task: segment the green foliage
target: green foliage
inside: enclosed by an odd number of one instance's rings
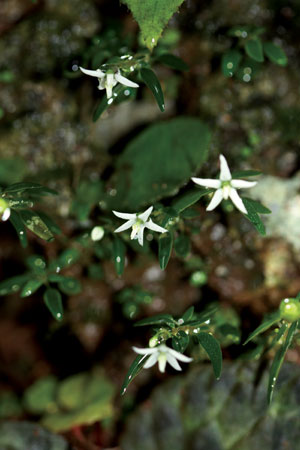
[[[184,0],[165,0],[163,3],[159,0],[144,0],[142,3],[138,0],[122,0],[130,9],[135,19],[138,23],[140,27],[143,41],[147,47],[151,50],[157,45],[157,42],[161,35],[163,30],[172,16],[178,9]]]
[[[43,298],[46,305],[53,316],[56,320],[61,321],[63,318],[63,308],[61,295],[59,291],[57,289],[53,288],[47,288],[45,292]]]
[[[219,342],[209,333],[200,332],[196,337],[200,344],[205,350],[212,363],[213,368],[214,372],[216,378],[219,379],[221,375],[222,365],[222,354]]]
[[[112,406],[112,401],[114,394],[114,388],[111,382],[105,375],[98,371],[90,373],[80,373],[70,377],[60,382],[53,376],[49,376],[38,380],[25,391],[23,400],[25,408],[32,414],[42,416],[41,421],[42,425],[52,431],[59,432],[68,430],[75,426],[90,424],[111,417],[113,411]]]
[[[154,72],[150,69],[146,68],[142,68],[140,71],[141,76],[143,80],[147,86],[152,92],[154,96],[161,111],[162,112],[164,112],[165,108],[165,104],[164,97],[160,83]]]
[[[187,64],[180,58],[172,54],[168,53],[163,53],[158,55],[155,59],[160,62],[169,67],[175,70],[181,71],[185,71],[189,70],[189,68]]]
[[[233,49],[228,51],[222,55],[222,60],[221,65],[224,76],[228,77],[232,77],[233,75],[237,70],[242,58],[242,54],[237,50]]]
[[[250,58],[251,58],[258,62],[262,62],[264,61],[263,50],[262,44],[260,38],[255,38],[257,39],[251,39],[246,42],[245,47],[246,52]]]
[[[160,267],[163,271],[165,269],[167,265],[171,255],[173,244],[173,234],[171,231],[167,233],[163,233],[159,238],[159,243],[158,256]]]
[[[210,133],[206,125],[202,123],[199,119],[187,117],[181,117],[152,125],[131,141],[119,158],[117,164],[117,169],[115,177],[117,194],[112,201],[114,209],[119,210],[118,205],[122,202],[122,206],[135,211],[146,205],[175,193],[190,177],[194,172],[198,171],[207,157],[210,138]]]
[[[286,66],[288,61],[286,55],[282,49],[277,45],[271,42],[266,42],[263,44],[263,48],[264,52],[269,59],[274,63],[282,66]]]
[[[264,224],[260,218],[259,214],[270,214],[271,212],[270,210],[258,202],[253,200],[252,199],[243,197],[243,202],[248,213],[247,215],[244,215],[253,225],[258,232],[263,236],[265,236],[266,232]]]
[[[124,243],[123,242],[119,237],[115,237],[114,239],[113,246],[113,258],[116,272],[119,277],[123,274],[125,263],[126,248]]]

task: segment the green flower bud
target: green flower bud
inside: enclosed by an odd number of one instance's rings
[[[283,319],[289,322],[293,322],[300,319],[300,304],[298,300],[293,298],[287,298],[281,301],[279,309],[281,319]]]

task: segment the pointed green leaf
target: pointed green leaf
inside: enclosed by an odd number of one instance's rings
[[[25,274],[23,275],[15,276],[1,282],[0,285],[0,296],[1,296],[17,292],[21,289],[23,285],[27,282],[30,277],[30,274]]]
[[[42,220],[36,212],[34,212],[27,210],[22,210],[21,212],[20,210],[20,215],[23,222],[26,227],[40,238],[49,242],[53,240],[54,239],[53,235],[50,230],[47,226]]]
[[[185,71],[189,70],[189,66],[180,58],[172,54],[166,53],[164,53],[159,55],[156,59],[157,60],[161,62],[167,66],[180,71]]]
[[[6,194],[7,193],[12,193],[28,191],[36,191],[35,193],[38,195],[58,195],[58,193],[54,190],[43,186],[37,183],[27,182],[19,182],[21,183],[16,183],[9,186],[5,189]]]
[[[298,320],[290,325],[290,327],[285,341],[283,345],[278,350],[275,356],[271,366],[269,375],[268,392],[267,396],[269,405],[271,403],[275,386],[279,373],[281,367],[284,360],[285,355],[292,342],[293,338],[298,326]]]
[[[147,86],[152,92],[154,96],[161,111],[162,112],[164,112],[165,108],[164,96],[162,90],[160,83],[154,72],[150,69],[146,68],[142,68],[140,71],[141,76],[143,80]]]
[[[26,258],[26,265],[33,271],[38,274],[44,274],[46,269],[46,262],[44,258],[39,255],[30,255],[30,256]]]
[[[216,378],[219,379],[221,374],[222,368],[222,353],[219,342],[209,333],[200,332],[197,336],[197,338],[201,346],[203,347],[212,363],[214,372]]]
[[[168,233],[163,233],[159,238],[159,243],[158,256],[160,267],[163,271],[167,266],[168,262],[171,255],[173,243],[173,233],[169,231]]]
[[[221,64],[222,72],[224,76],[228,77],[232,77],[238,68],[239,65],[242,58],[242,54],[237,50],[232,49],[223,54]]]
[[[118,84],[113,90],[113,96],[108,99],[105,94],[98,104],[93,114],[93,121],[96,122],[103,113],[108,107],[114,103],[118,102],[119,103],[125,100],[129,100],[131,98],[135,96],[136,90],[137,89]]]
[[[280,321],[280,315],[279,311],[277,311],[271,315],[268,316],[256,329],[252,332],[244,343],[243,345],[245,345],[255,338],[255,337],[264,332],[276,323]]]
[[[142,370],[143,366],[149,357],[149,355],[138,355],[133,362],[130,367],[127,373],[122,386],[121,389],[121,395],[124,395],[126,391],[128,386],[132,381],[139,373]]]
[[[70,248],[65,250],[59,255],[58,260],[56,264],[61,268],[67,267],[75,263],[80,257],[80,252],[75,248]]]
[[[193,316],[194,312],[194,306],[192,306],[188,308],[183,315],[182,318],[184,322],[183,321],[184,325],[186,322],[191,320]]]
[[[271,214],[272,212],[272,211],[257,201],[247,197],[243,197],[243,201],[246,200],[246,203],[252,206],[256,213],[263,214]]]
[[[246,42],[245,47],[246,52],[248,56],[258,62],[262,62],[264,61],[263,50],[262,44],[260,38],[255,38],[257,39],[251,39]]]
[[[203,196],[209,194],[215,190],[213,189],[200,188],[196,188],[194,189],[189,191],[178,198],[172,203],[172,207],[179,213],[183,211],[190,206],[196,203]]]
[[[44,282],[38,279],[31,279],[26,283],[22,289],[21,293],[21,297],[27,297],[31,295],[38,290],[43,283]]]
[[[248,213],[247,216],[245,213],[244,215],[253,225],[256,229],[262,236],[266,236],[266,232],[264,224],[260,218],[256,211],[256,209],[250,201],[246,198],[242,198],[245,207]]]
[[[236,171],[232,172],[232,177],[233,179],[240,178],[256,176],[261,175],[261,172],[256,170],[238,170],[240,171]]]
[[[79,294],[82,290],[80,282],[76,279],[72,277],[64,277],[64,279],[59,282],[58,286],[61,292],[62,292],[68,295],[74,295]]]
[[[151,51],[157,44],[157,42],[161,35],[163,30],[168,23],[173,14],[176,12],[184,0],[142,0],[122,0],[128,6],[139,25],[143,42]]]
[[[61,234],[62,232],[62,231],[58,225],[53,221],[51,217],[50,217],[45,213],[41,211],[37,211],[39,216],[40,216],[43,221],[47,226],[52,233],[55,234]]]
[[[172,316],[169,314],[160,314],[152,317],[146,318],[139,321],[134,324],[134,326],[139,326],[158,325],[165,325],[165,324],[173,327],[176,323]]]
[[[118,276],[122,275],[124,271],[125,263],[126,247],[124,243],[119,237],[115,236],[113,243],[113,258],[116,272]]]
[[[16,211],[12,210],[11,209],[10,220],[16,231],[22,246],[24,249],[27,245],[27,238],[26,229],[22,220],[20,216]]]
[[[52,315],[56,320],[61,321],[63,318],[63,309],[62,300],[60,292],[56,289],[52,288],[48,288],[45,292],[43,298],[45,303]]]
[[[274,63],[282,66],[286,66],[288,61],[287,57],[285,53],[282,48],[275,44],[271,42],[266,42],[263,44],[263,48],[264,52],[269,59]]]

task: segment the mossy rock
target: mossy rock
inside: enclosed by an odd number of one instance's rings
[[[67,442],[61,437],[53,434],[40,427],[39,425],[27,422],[3,422],[0,426],[0,449],[3,450],[67,450],[69,447]]]
[[[291,364],[284,364],[278,380],[272,405],[268,408],[267,399],[267,383],[268,373],[265,372],[257,384],[257,364],[232,364],[226,363],[224,367],[221,379],[216,381],[210,366],[204,366],[194,369],[184,377],[180,376],[173,378],[155,389],[146,403],[133,413],[128,422],[127,427],[121,441],[121,450],[192,450],[252,450],[261,446],[264,450],[297,450],[300,436],[300,368]]]

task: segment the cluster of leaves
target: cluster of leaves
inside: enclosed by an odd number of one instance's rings
[[[59,273],[62,269],[68,267],[76,261],[79,257],[79,252],[75,249],[66,249],[57,259],[52,260],[48,266],[44,258],[38,255],[31,255],[26,260],[28,271],[21,275],[12,277],[0,283],[0,295],[7,295],[20,291],[21,298],[29,297],[37,291],[43,286],[44,288],[43,298],[46,305],[55,319],[59,321],[63,320],[63,306],[61,293],[68,295],[73,295],[81,292],[81,286],[78,279],[68,276],[64,276]],[[53,287],[54,283],[57,287]]]
[[[269,331],[266,339],[258,343],[258,347],[256,353],[256,357],[260,357],[270,351],[275,349],[275,355],[270,368],[268,388],[268,402],[271,402],[277,379],[287,351],[293,343],[293,341],[298,343],[300,334],[300,304],[300,292],[295,299],[284,299],[281,303],[279,309],[273,313],[268,315],[265,319],[250,335],[243,345],[245,345],[253,340],[257,341],[257,338],[264,332]]]
[[[149,342],[159,346],[170,340],[174,350],[183,353],[189,346],[191,348],[200,346],[212,363],[214,373],[216,378],[220,379],[222,368],[222,354],[219,339],[222,344],[228,345],[233,343],[235,344],[240,341],[240,332],[238,324],[238,320],[234,319],[234,325],[232,322],[232,311],[226,318],[226,312],[218,310],[217,304],[212,304],[201,313],[196,313],[193,306],[188,308],[180,318],[175,318],[169,314],[161,314],[135,322],[135,327],[148,326],[152,326],[152,336]],[[126,375],[121,391],[123,395],[126,391],[128,386],[134,378],[140,373],[149,357],[140,355],[135,358]]]
[[[264,55],[272,62],[281,66],[286,66],[287,62],[287,57],[282,48],[270,41],[262,41],[260,36],[265,32],[264,28],[252,26],[235,26],[228,31],[228,35],[231,37],[236,38],[236,46],[223,54],[221,65],[224,76],[231,77],[234,75],[241,81],[249,82],[259,69],[262,62],[264,62]],[[241,50],[244,49],[244,55]]]
[[[108,378],[99,370],[95,370],[92,372],[82,372],[60,381],[53,375],[49,375],[41,378],[36,381],[26,389],[21,400],[13,393],[5,393],[0,392],[0,404],[5,406],[0,412],[0,418],[16,417],[20,417],[26,412],[36,417],[39,416],[41,424],[53,432],[62,432],[76,426],[87,425],[100,421],[108,419],[113,415],[113,399],[115,392],[114,386]]]
[[[52,241],[54,238],[53,234],[60,234],[61,230],[48,215],[41,211],[30,211],[32,207],[46,196],[51,195],[57,195],[57,192],[53,190],[36,183],[28,182],[19,182],[11,185],[5,188],[0,188],[0,199],[11,212],[9,218],[17,233],[23,247],[27,247],[27,241],[26,228],[42,239],[48,242]]]

